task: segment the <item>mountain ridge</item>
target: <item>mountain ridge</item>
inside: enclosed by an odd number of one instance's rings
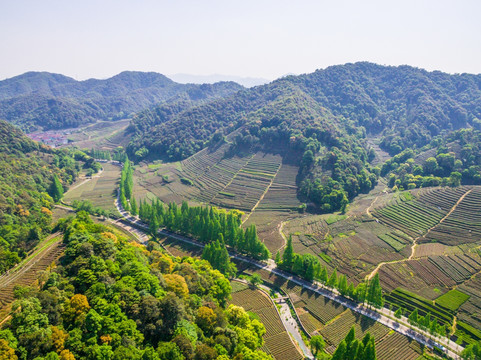
[[[105,80],[93,79],[78,81],[63,75],[44,72],[29,72],[0,82],[0,117],[21,127],[25,130],[73,127],[101,120],[114,120],[127,117],[131,114],[162,102],[175,101],[183,98],[195,102],[204,101],[212,98],[223,97],[244,88],[233,82],[223,82],[205,85],[179,84],[159,73],[148,72],[125,71]]]

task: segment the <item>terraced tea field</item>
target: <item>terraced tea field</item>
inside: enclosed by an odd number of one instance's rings
[[[472,243],[481,241],[481,213],[480,209],[481,203],[481,187],[474,187],[463,194],[464,198],[459,203],[453,211],[439,224],[430,231],[427,235],[420,239],[420,242],[429,242],[436,241],[448,245],[457,245],[463,243]],[[445,206],[445,203],[438,206]]]
[[[300,319],[304,327],[311,335],[322,334],[326,342],[326,350],[332,354],[338,345],[347,334],[354,324],[357,339],[361,337],[368,332],[375,337],[377,356],[378,360],[393,360],[416,359],[422,355],[422,350],[420,344],[400,334],[393,332],[388,328],[373,320],[356,313],[325,298],[264,270],[244,268],[245,273],[258,273],[266,281],[281,289],[288,294],[295,306]],[[390,351],[395,347],[403,350],[398,352]]]
[[[33,285],[40,275],[46,269],[56,260],[60,257],[63,251],[62,240],[61,234],[57,233],[52,235],[39,244],[35,249],[28,257],[15,267],[11,269],[0,277],[0,309],[7,307],[14,299],[13,291],[15,286],[28,286]],[[7,315],[4,312],[0,311],[0,319]]]
[[[266,329],[266,333],[264,336],[265,345],[261,349],[273,356],[275,360],[293,360],[302,359],[303,357],[297,349],[290,338],[284,327],[277,311],[273,303],[266,295],[259,291],[240,286],[233,286],[232,300],[230,300],[230,303],[243,307],[246,311],[250,311],[258,315],[261,321],[264,325]]]
[[[462,285],[457,289],[470,297],[459,307],[457,315],[458,321],[468,325],[463,328],[473,327],[475,330],[470,329],[464,331],[465,333],[469,332],[470,337],[475,339],[481,337],[481,316],[481,274],[478,274]]]
[[[383,338],[378,342],[376,342],[376,355],[379,360],[384,359],[396,359],[415,360],[420,358],[420,354],[423,352],[420,346],[420,344],[396,332],[390,332]]]
[[[250,212],[258,205],[260,209],[267,210],[286,211],[297,210],[300,203],[297,199],[297,192],[296,179],[298,167],[293,165],[285,164],[281,155],[268,154],[260,152],[234,155],[227,153],[229,146],[225,144],[215,149],[205,149],[178,164],[161,164],[157,167],[141,168],[135,173],[138,178],[136,193],[143,197],[149,192],[167,202],[170,193],[178,195],[176,200],[186,199],[200,203],[211,204],[226,208],[234,208]],[[265,196],[265,201],[258,201]]]
[[[119,166],[108,163],[101,164],[105,170],[98,176],[93,176],[91,180],[84,182],[79,185],[73,185],[69,191],[64,196],[63,200],[67,203],[71,203],[75,200],[88,200],[92,203],[94,207],[99,207],[107,211],[117,212],[116,208],[114,204],[121,169]]]
[[[435,226],[446,215],[447,211],[443,211],[442,209],[423,203],[415,201],[410,201],[408,202],[400,202],[377,210],[377,211],[372,214],[382,223],[395,229],[397,229],[409,235],[414,238],[424,234],[428,229]]]
[[[179,203],[184,200],[194,204],[209,204],[225,208],[235,208],[245,212],[246,227],[255,222],[258,228],[259,234],[273,254],[284,245],[285,241],[279,232],[279,228],[282,221],[298,216],[298,209],[301,204],[297,197],[297,190],[296,179],[298,172],[298,166],[293,164],[293,160],[279,154],[273,154],[260,152],[233,154],[229,153],[229,144],[224,144],[214,149],[207,148],[180,163],[162,164],[153,164],[136,168],[135,176],[135,187],[134,192],[137,199],[158,197],[165,202],[173,201]]]
[[[253,210],[259,201],[270,187],[281,166],[282,159],[279,155],[275,155],[262,153],[256,153],[253,157],[249,159],[245,165],[234,175],[229,183],[210,200],[212,204],[227,208],[234,208],[249,212]]]
[[[68,137],[69,142],[68,146],[75,146],[81,149],[91,149],[91,148],[112,150],[121,145],[125,147],[128,143],[131,137],[123,131],[130,125],[130,119],[124,119],[126,120],[112,121],[100,121],[81,128],[75,129],[72,132]]]
[[[391,291],[400,286],[432,299],[439,295],[439,291],[444,292],[453,287],[461,284],[468,280],[475,274],[481,270],[481,258],[477,252],[467,252],[463,254],[443,256],[445,255],[436,255],[423,258],[410,260],[400,263],[386,264],[379,271],[381,283],[386,291]],[[436,288],[438,292],[434,291]]]
[[[298,253],[309,253],[318,257],[322,264],[331,271],[335,268],[356,283],[360,281],[381,262],[398,261],[409,256],[411,240],[406,234],[360,215],[350,216],[317,215],[298,218],[287,222],[284,228],[285,235],[292,235],[294,251]]]
[[[334,319],[319,331],[329,345],[328,350],[333,349],[345,338],[345,333],[346,335],[354,324],[356,334],[356,338],[360,339],[368,332],[378,341],[389,333],[390,329],[374,320],[365,317],[350,310],[346,310],[339,316]]]

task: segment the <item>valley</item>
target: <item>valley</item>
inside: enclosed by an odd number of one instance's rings
[[[463,95],[450,90],[434,74],[417,69],[384,67],[367,63],[356,63],[299,76],[289,76],[259,87],[243,89],[229,83],[204,88],[182,87],[169,82],[169,96],[126,117],[110,118],[107,113],[72,130],[48,130],[44,135],[52,140],[57,131],[67,138],[55,149],[31,141],[4,124],[5,133],[13,134],[0,149],[8,154],[6,165],[15,171],[3,174],[4,183],[27,191],[14,191],[6,186],[0,201],[0,239],[4,258],[21,268],[33,260],[24,253],[32,250],[36,267],[27,266],[11,281],[0,284],[6,300],[2,302],[4,320],[17,317],[9,307],[46,291],[47,283],[31,281],[42,272],[69,279],[60,286],[66,309],[75,291],[94,301],[119,290],[109,285],[136,272],[127,268],[124,238],[149,274],[137,286],[136,299],[129,299],[125,292],[109,299],[120,302],[123,311],[148,340],[139,342],[143,355],[151,344],[163,344],[176,339],[185,356],[187,342],[212,353],[235,352],[224,338],[218,338],[207,317],[216,317],[223,328],[221,311],[232,316],[230,304],[243,306],[247,312],[246,325],[258,318],[265,326],[247,352],[258,349],[275,360],[288,360],[314,356],[312,345],[320,337],[325,344],[318,358],[336,357],[350,330],[376,348],[376,360],[458,358],[481,341],[481,175],[480,134],[475,120],[479,92],[474,75],[446,75],[445,81],[455,84],[471,78],[470,90]],[[138,307],[170,298],[191,311],[182,315],[183,333],[152,331],[144,327]],[[419,86],[413,78],[431,81],[421,91],[441,109],[436,120],[441,132],[425,122],[429,112],[425,97],[413,103],[402,94]],[[290,312],[290,323],[279,317],[275,302],[255,286],[239,285],[238,278],[255,279],[286,302],[280,307]],[[194,281],[203,271],[230,282],[231,292],[221,295],[207,291],[222,291],[217,287],[205,288]],[[54,248],[44,246],[53,227],[74,240],[60,242],[58,231]],[[394,87],[393,74],[407,79],[399,93],[386,91]],[[358,86],[352,89],[339,88],[345,74]],[[109,244],[117,250],[100,249],[101,262],[91,248]],[[123,268],[116,269],[108,256],[115,251]],[[57,262],[58,270],[43,261],[44,248],[53,253],[44,258]],[[90,346],[123,346],[97,343],[76,351],[84,357]],[[218,259],[205,255],[212,244],[216,246]],[[15,192],[20,208],[5,200]],[[74,331],[70,316],[65,313],[63,321]],[[22,171],[31,182],[10,175]],[[82,230],[92,235],[83,246]],[[403,129],[407,121],[413,121],[412,131]],[[23,295],[14,285],[30,288]],[[10,224],[24,226],[21,234]],[[97,94],[88,101],[106,99]],[[46,93],[59,91],[53,84]],[[23,128],[39,126],[29,121]],[[200,329],[193,332],[189,320]],[[38,178],[32,168],[42,169]],[[221,257],[230,265],[217,263]],[[80,86],[73,82],[64,89]],[[103,311],[95,302],[96,313]],[[71,253],[83,259],[76,262]],[[165,79],[149,74],[147,78]],[[446,97],[436,97],[440,90]]]

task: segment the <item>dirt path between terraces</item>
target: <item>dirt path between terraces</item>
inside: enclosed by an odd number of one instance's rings
[[[417,242],[420,238],[424,237],[429,234],[432,230],[442,223],[455,211],[457,207],[472,190],[472,188],[462,195],[445,216],[436,224],[427,230],[426,233],[414,239],[411,248],[411,255],[406,259],[397,260],[389,262],[382,262],[378,264],[376,268],[372,271],[368,277],[369,280],[378,272],[383,265],[388,264],[392,264],[399,263],[411,260],[414,258],[415,251],[416,245],[417,247]]]

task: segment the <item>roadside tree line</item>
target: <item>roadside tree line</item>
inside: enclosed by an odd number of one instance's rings
[[[321,264],[318,258],[311,254],[298,254],[293,251],[292,240],[291,235],[287,242],[283,255],[276,254],[276,262],[279,268],[297,275],[309,281],[316,280],[329,287],[337,289],[341,295],[346,296],[360,302],[365,302],[378,308],[382,307],[384,303],[378,273],[372,279],[367,282],[362,282],[355,286],[352,282],[348,282],[346,276],[342,274],[338,275],[335,268],[330,275],[325,267]]]

